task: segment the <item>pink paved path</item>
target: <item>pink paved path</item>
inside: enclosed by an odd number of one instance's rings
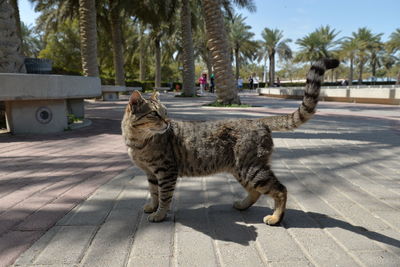
[[[116,103],[89,103],[88,117],[93,121],[92,126],[72,131],[68,131],[55,135],[27,136],[13,136],[6,134],[0,134],[0,266],[9,264],[69,211],[89,196],[100,186],[131,165],[126,152],[120,133],[120,123],[122,112],[123,102]]]

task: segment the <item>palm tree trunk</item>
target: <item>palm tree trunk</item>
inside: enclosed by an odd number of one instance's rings
[[[157,37],[154,41],[155,49],[155,87],[161,87],[161,54],[160,41]]]
[[[274,84],[275,78],[275,60],[274,53],[270,53],[272,54],[269,54],[269,85],[271,88]]]
[[[191,13],[190,4],[189,0],[182,0],[181,24],[182,32],[182,39],[183,57],[182,55],[183,63],[183,94],[186,96],[195,96],[195,74],[194,53],[192,33],[191,20]]]
[[[362,81],[363,67],[364,63],[362,59],[359,64],[359,73],[358,84],[361,85],[362,83]]]
[[[21,39],[18,38],[17,33],[16,21],[14,17],[14,11],[12,7],[7,0],[0,0],[0,73],[25,73],[26,71],[24,63],[24,58],[22,55],[22,50]]]
[[[115,85],[125,86],[124,60],[123,55],[123,48],[124,50],[123,44],[121,28],[121,23],[120,18],[121,16],[119,8],[113,4],[113,0],[110,0],[110,11],[111,31],[113,47],[113,59],[115,71]]]
[[[353,80],[354,64],[354,59],[352,56],[350,59],[350,68],[349,79],[349,83],[348,83],[350,87],[352,84]]]
[[[140,34],[139,47],[139,64],[140,74],[139,79],[140,81],[144,81],[145,79],[145,56],[146,46],[144,38],[144,27],[141,23],[140,25],[140,31],[139,36]]]
[[[397,77],[396,85],[399,85],[400,83],[400,72],[399,70]]]
[[[17,32],[17,28],[16,21],[14,17],[15,13],[12,6],[8,2],[7,0],[0,0],[0,73],[25,73],[26,71],[24,63],[24,58],[22,54],[22,40],[18,37]],[[6,117],[6,111],[8,104],[0,101],[0,128],[7,128]]]
[[[205,62],[208,73],[208,76],[210,76],[212,72],[212,69],[213,65],[211,60],[212,60],[211,52],[207,49],[206,49],[205,53],[201,53],[201,59]]]
[[[266,83],[267,81],[266,73],[267,71],[267,58],[268,57],[264,56],[263,72],[263,82]]]
[[[208,45],[212,54],[212,60],[214,67],[216,84],[217,102],[224,104],[240,104],[240,99],[238,95],[231,64],[229,43],[228,42],[222,13],[220,7],[220,0],[203,0],[202,2],[205,13],[206,14],[205,19],[208,41]]]
[[[374,61],[372,65],[372,72],[371,70],[372,74],[372,78],[373,76],[375,79],[376,75],[376,64],[378,64]]]
[[[235,77],[236,79],[234,80],[238,81],[239,77],[240,65],[239,53],[239,49],[237,47],[234,51],[235,55],[236,71],[236,77]]]
[[[206,59],[205,61],[208,73],[208,76],[211,77],[211,75],[213,72],[213,65],[211,60],[212,60],[211,52],[207,49],[207,54]]]
[[[90,76],[99,77],[99,71],[97,59],[97,35],[96,16],[96,12],[93,11],[96,10],[95,0],[79,0],[79,22],[80,34],[81,56],[82,66],[83,72],[85,76]]]
[[[14,15],[16,26],[16,30],[18,37],[21,41],[22,42],[21,24],[19,11],[18,0],[11,0],[9,1],[14,10]]]

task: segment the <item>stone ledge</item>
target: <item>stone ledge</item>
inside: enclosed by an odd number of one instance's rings
[[[25,74],[9,73],[0,73],[0,101],[38,100],[57,99],[66,99],[89,98],[97,97],[101,95],[101,83],[99,77],[68,76],[64,75]]]
[[[141,87],[126,87],[126,91],[129,92],[137,91],[141,91],[144,89]]]
[[[126,87],[124,86],[106,85],[103,85],[101,86],[101,90],[104,94],[104,92],[124,92],[126,91]]]
[[[320,100],[325,101],[350,102],[357,103],[370,103],[383,104],[400,105],[400,87],[383,88],[379,87],[375,88],[344,87],[332,88],[322,87],[320,94]],[[284,98],[289,99],[302,99],[304,93],[304,89],[300,87],[294,87],[292,88],[260,88],[257,92],[261,95],[272,97]]]
[[[80,118],[84,118],[84,98],[93,98],[101,95],[101,83],[98,77],[69,76],[63,75],[28,74],[8,73],[0,73],[0,101],[5,101],[5,107],[7,130],[14,134],[41,134],[61,132],[68,128],[67,113],[72,114]]]

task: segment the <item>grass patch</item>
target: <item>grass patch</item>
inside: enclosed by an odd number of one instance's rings
[[[67,115],[68,119],[68,124],[71,124],[81,122],[83,121],[83,118],[76,117],[74,114],[69,114]]]

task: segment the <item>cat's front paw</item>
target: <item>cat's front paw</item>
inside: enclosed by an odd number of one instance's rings
[[[152,204],[152,203],[148,203],[143,206],[143,211],[146,213],[152,213],[156,211],[158,207]]]
[[[280,223],[281,220],[282,219],[277,216],[272,215],[268,215],[263,218],[264,223],[268,224],[269,225],[276,225]]]
[[[164,213],[159,212],[155,212],[151,214],[148,217],[148,221],[151,222],[159,222],[163,221],[166,217],[166,214]]]

